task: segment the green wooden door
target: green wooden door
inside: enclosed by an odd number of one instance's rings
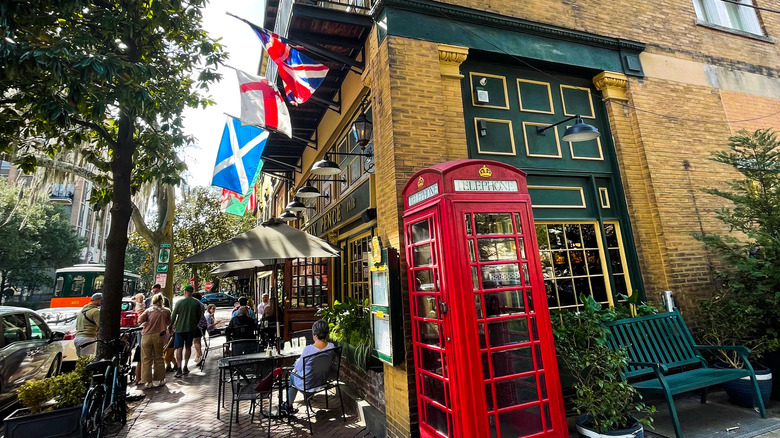
[[[522,68],[485,61],[473,56],[462,65],[465,124],[470,158],[492,159],[510,164],[527,172],[549,304],[550,308],[575,308],[580,305],[579,295],[585,293],[604,303],[614,303],[620,296],[643,290],[626,206],[605,109],[591,79],[598,71],[577,76],[530,68]],[[598,139],[576,143],[565,142],[562,137],[572,121],[547,130],[544,135],[537,135],[537,128],[550,125],[574,115],[580,115],[585,123],[595,126],[602,134]]]

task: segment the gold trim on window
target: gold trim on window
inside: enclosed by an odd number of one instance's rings
[[[372,231],[368,231],[353,237],[346,242],[347,262],[343,267],[344,271],[341,271],[345,274],[342,278],[347,279],[345,283],[346,289],[344,296],[348,296],[353,297],[361,301],[366,298],[370,298],[370,274],[359,281],[353,281],[353,271],[358,264],[363,260],[353,260],[354,253],[353,246],[363,239],[367,249],[372,235]],[[354,297],[353,292],[358,284],[364,288],[362,297]],[[360,267],[361,271],[360,273],[362,278],[362,264]]]
[[[608,190],[606,187],[601,187],[597,190],[599,190],[599,194],[601,206],[603,209],[607,209],[611,208]]]
[[[516,148],[514,140],[514,134],[511,120],[492,119],[488,118],[475,117],[474,122],[475,134],[477,146],[477,150],[479,154],[489,155],[493,155],[516,156]],[[509,124],[509,137],[511,144],[512,148],[512,152],[499,152],[483,151],[481,147],[478,123],[479,120],[483,120],[487,122]]]
[[[477,72],[469,72],[469,80],[471,91],[471,96],[472,106],[479,108],[488,108],[505,110],[509,110],[509,105],[508,90],[506,82],[506,77],[504,76],[490,74]],[[474,97],[474,75],[480,76],[501,79],[503,83],[505,103],[504,107],[500,106],[481,104],[475,102]]]
[[[590,115],[580,114],[581,118],[595,119],[595,111],[592,97],[590,88],[566,85],[560,84],[560,91],[563,111],[565,116],[574,116],[577,114],[570,113],[566,110],[566,106],[565,99],[563,91],[564,88],[580,90],[587,92],[588,100],[590,107],[591,112]]]
[[[533,189],[534,190],[547,190],[570,191],[578,191],[581,199],[581,205],[537,205],[532,203],[532,208],[568,208],[583,209],[587,208],[586,199],[585,201],[584,191],[582,187],[565,186],[550,186],[532,185],[528,186],[529,191]]]
[[[529,126],[537,127],[535,126],[544,127],[550,126],[550,124],[544,123],[533,122],[523,121],[522,123],[523,137],[526,154],[527,157],[546,158],[553,158],[560,159],[562,158],[562,154],[559,136],[557,126],[553,127],[555,140],[557,149],[557,155],[535,154],[531,154],[529,148],[527,132],[526,127]]]
[[[599,137],[596,138],[599,153],[599,157],[584,157],[575,155],[573,146],[573,142],[567,142],[569,145],[570,154],[572,159],[577,160],[601,161],[605,160],[604,159],[603,151],[601,142]],[[567,129],[571,126],[567,124],[566,129]]]
[[[550,83],[541,81],[536,81],[518,78],[517,83],[518,99],[520,111],[524,112],[546,114],[555,114],[554,106],[553,101]],[[530,109],[523,108],[522,98],[522,94],[520,88],[520,82],[542,85],[546,86],[548,91],[548,95],[550,111],[546,111]]]

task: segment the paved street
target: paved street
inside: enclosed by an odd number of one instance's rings
[[[221,344],[225,338],[219,337],[214,340],[204,373],[193,368],[190,374],[181,379],[175,379],[169,372],[166,387],[145,390],[146,398],[142,401],[131,404],[131,414],[127,426],[114,436],[123,437],[223,437],[228,436],[228,422],[230,403],[226,403],[227,409],[222,411],[221,420],[216,419],[218,376],[217,360],[221,357]],[[314,436],[324,436],[340,438],[365,437],[369,436],[358,422],[353,404],[345,402],[347,419],[345,424],[341,419],[337,399],[330,398],[331,410],[325,411],[325,399],[323,395],[315,397],[313,404],[316,410],[320,410],[314,418]],[[239,424],[234,424],[232,433],[233,437],[264,436],[267,429],[267,420],[257,415],[252,423],[248,412],[248,405],[243,404],[239,417]],[[275,420],[272,424],[271,437],[296,437],[309,435],[304,408],[288,423]],[[219,313],[224,313],[229,310],[225,309]]]

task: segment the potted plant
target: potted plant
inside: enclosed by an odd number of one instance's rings
[[[362,303],[352,297],[348,297],[342,302],[335,300],[331,307],[322,307],[316,314],[328,323],[330,328],[330,339],[335,343],[342,345],[345,357],[359,368],[367,369],[371,352],[371,337],[370,310],[367,298]]]
[[[80,419],[85,393],[91,377],[86,370],[86,365],[91,361],[92,357],[88,356],[79,358],[74,371],[45,379],[28,381],[17,390],[17,394],[19,401],[24,407],[15,411],[3,420],[5,438],[27,438],[37,436],[60,437],[76,437],[80,435]]]
[[[778,230],[780,220],[780,144],[775,133],[769,128],[750,133],[743,130],[730,137],[727,150],[716,152],[711,160],[730,166],[739,177],[726,182],[726,187],[706,189],[707,193],[727,200],[732,206],[715,210],[716,216],[728,229],[728,233],[695,235],[706,247],[721,258],[715,275],[723,285],[711,298],[700,303],[696,320],[698,340],[703,344],[744,345],[751,349],[750,360],[763,361],[778,355],[780,324],[780,234]],[[732,401],[743,406],[753,407],[752,391],[744,392],[738,388],[751,382],[738,380],[724,385]],[[755,367],[765,405],[771,390],[771,371]],[[734,352],[721,352],[716,358],[726,366],[743,367]]]
[[[614,351],[607,345],[609,330],[603,326],[602,322],[619,319],[624,315],[613,309],[604,308],[590,296],[586,297],[581,295],[580,300],[584,304],[579,312],[563,311],[557,312],[553,321],[553,330],[558,361],[569,374],[573,382],[574,395],[569,399],[578,415],[576,422],[579,437],[588,438],[614,436],[644,438],[644,426],[650,426],[652,419],[648,416],[656,410],[641,401],[641,395],[620,376],[627,363],[627,357],[624,351]]]

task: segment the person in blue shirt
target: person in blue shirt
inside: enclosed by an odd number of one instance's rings
[[[239,309],[243,307],[247,308],[248,312],[248,316],[253,319],[255,319],[255,317],[254,310],[250,307],[248,305],[248,299],[245,297],[241,297],[239,300],[239,306],[235,309],[234,310],[232,314],[233,317],[237,316],[238,312],[238,308]]]
[[[309,389],[315,383],[311,379],[319,379],[328,370],[313,370],[311,361],[305,361],[306,368],[304,371],[304,358],[320,352],[329,350],[334,348],[333,344],[327,341],[329,333],[329,326],[324,320],[317,320],[312,327],[312,332],[314,343],[306,346],[301,355],[295,363],[293,372],[299,376],[306,376]],[[288,401],[282,404],[282,412],[293,413],[292,405],[298,392],[304,389],[304,382],[299,378],[294,375],[290,375],[290,385],[288,391]]]

